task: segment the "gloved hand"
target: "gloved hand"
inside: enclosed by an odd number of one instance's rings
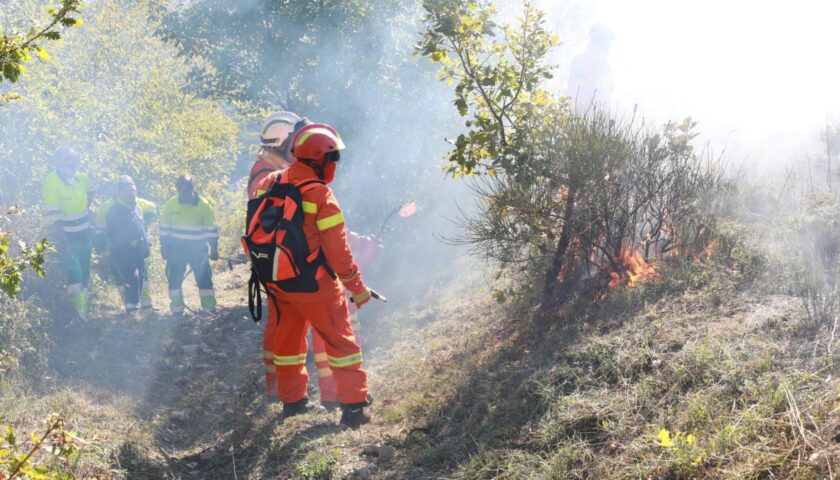
[[[353,301],[357,308],[359,308],[366,303],[369,302],[372,297],[371,292],[364,284],[361,275],[357,270],[356,274],[349,278],[341,280],[344,286],[351,292]]]
[[[370,289],[365,287],[364,291],[360,293],[352,295],[353,302],[357,308],[361,308],[361,306],[369,302],[372,297]]]

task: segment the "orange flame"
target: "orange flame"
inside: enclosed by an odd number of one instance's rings
[[[654,267],[647,263],[642,256],[639,251],[632,247],[623,247],[616,260],[619,265],[620,272],[610,272],[610,279],[607,285],[610,288],[615,288],[623,284],[632,286],[646,279],[658,278],[659,276]]]

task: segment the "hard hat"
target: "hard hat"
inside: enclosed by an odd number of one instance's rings
[[[293,131],[296,124],[303,119],[294,113],[285,111],[273,114],[264,122],[261,132],[261,146],[268,147],[274,146],[279,147],[283,142]]]
[[[300,130],[295,136],[292,142],[291,152],[297,159],[307,159],[320,161],[329,155],[329,160],[338,161],[338,151],[342,150],[346,147],[335,129],[325,124],[313,123]]]

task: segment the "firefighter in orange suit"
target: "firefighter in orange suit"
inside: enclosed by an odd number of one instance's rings
[[[277,289],[275,293],[281,317],[275,336],[273,358],[279,383],[279,398],[284,403],[283,412],[284,418],[309,411],[307,392],[308,377],[305,366],[307,346],[306,337],[307,326],[311,325],[324,341],[328,365],[336,381],[339,401],[342,408],[341,423],[352,428],[357,428],[371,419],[363,409],[371,404],[367,389],[367,376],[362,366],[362,354],[351,329],[348,303],[344,295],[344,288],[350,291],[355,305],[359,308],[371,299],[371,291],[365,286],[348,244],[343,216],[333,192],[327,185],[333,180],[343,143],[336,131],[324,124],[311,124],[298,131],[292,140],[291,151],[297,161],[284,171],[271,174],[262,181],[261,187],[265,190],[280,176],[280,182],[298,184],[310,180],[322,180],[324,184],[303,192],[304,231],[311,254],[323,253],[327,266],[336,274],[335,278],[322,266],[317,274],[318,291],[313,293],[292,293]]]
[[[337,385],[328,361],[325,343],[319,334],[313,331],[312,338],[312,348],[318,376],[320,399],[321,405],[331,411],[339,406]],[[348,241],[360,271],[365,271],[382,249],[382,245],[378,239],[371,235],[363,235],[347,230]],[[360,336],[361,328],[358,316],[359,307],[354,304],[350,306],[351,318],[351,327],[355,335],[357,343],[361,344]]]
[[[302,118],[291,112],[280,112],[270,115],[263,124],[260,140],[260,149],[257,155],[257,159],[251,169],[247,183],[248,198],[253,199],[263,194],[267,190],[262,187],[263,181],[267,176],[275,172],[282,171],[294,162],[294,158],[290,152],[293,133],[310,123],[308,119]],[[268,308],[269,315],[266,322],[263,337],[263,357],[265,373],[266,395],[270,398],[278,396],[278,388],[273,351],[274,337],[278,323],[276,316],[276,308]],[[274,301],[269,297],[268,302]]]
[[[311,123],[308,119],[302,118],[291,112],[279,112],[270,116],[262,126],[260,150],[257,155],[257,159],[252,167],[249,175],[247,188],[249,199],[253,199],[265,192],[259,188],[262,180],[269,174],[277,170],[282,170],[288,167],[294,160],[290,153],[290,144],[294,132]]]

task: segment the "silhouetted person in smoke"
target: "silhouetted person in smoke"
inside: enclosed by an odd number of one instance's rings
[[[141,294],[145,281],[145,260],[150,254],[150,245],[146,232],[146,226],[142,212],[137,202],[137,189],[132,179],[127,176],[121,176],[117,183],[113,205],[106,214],[106,229],[110,250],[111,269],[123,295],[126,311],[131,316],[136,315],[141,306]]]
[[[592,101],[602,104],[608,104],[614,87],[611,71],[608,60],[611,43],[614,37],[611,31],[605,26],[596,24],[591,27],[589,33],[589,42],[585,50],[576,56],[572,61],[567,89],[567,95],[572,98],[574,104],[580,109],[586,109]]]

